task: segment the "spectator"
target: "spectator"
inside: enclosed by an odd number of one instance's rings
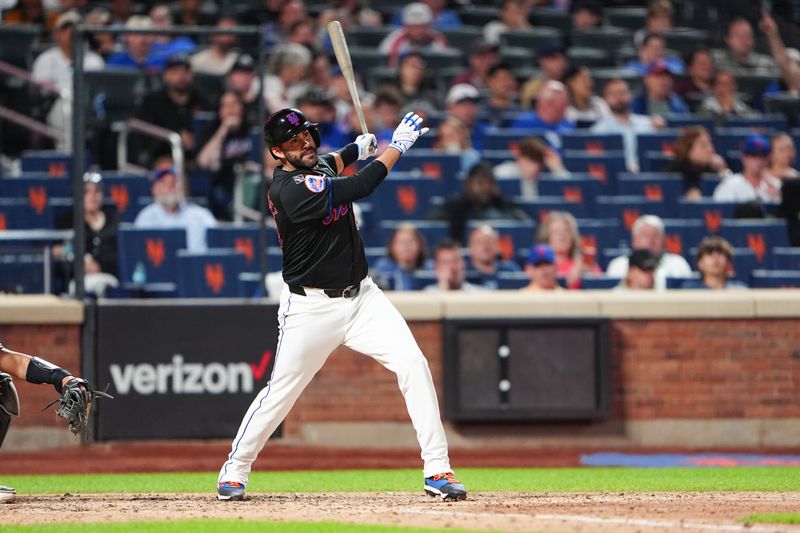
[[[770,48],[771,55],[780,70],[782,78],[787,90],[796,93],[800,90],[800,63],[796,56],[793,58],[784,44],[777,25],[768,12],[762,12],[762,19],[760,23],[760,28],[766,37]]]
[[[73,30],[76,24],[80,23],[81,18],[77,11],[68,11],[61,14],[54,23],[52,34],[55,45],[41,53],[33,62],[31,75],[34,81],[42,85],[46,91],[58,95],[47,114],[47,123],[54,128],[64,132],[64,139],[58,143],[57,148],[63,150],[69,150],[71,146],[71,115],[68,110],[72,97],[72,40]],[[97,54],[89,50],[84,50],[83,67],[85,71],[100,70],[104,67],[102,58]]]
[[[439,242],[435,251],[434,264],[433,268],[437,279],[436,283],[425,287],[425,291],[453,291],[474,292],[484,290],[480,287],[472,284],[465,280],[465,262],[461,254],[459,242],[452,239],[447,238]]]
[[[522,112],[511,124],[512,128],[536,130],[544,130],[544,138],[551,147],[560,150],[561,146],[561,135],[575,129],[575,124],[566,119],[566,112],[569,101],[565,85],[558,81],[547,81],[541,90],[536,100],[535,111]]]
[[[333,99],[319,89],[311,89],[297,99],[297,107],[309,121],[317,125],[320,137],[320,144],[319,149],[322,154],[332,150],[336,147],[345,145],[353,139],[342,127],[337,121]]]
[[[2,11],[2,20],[3,24],[15,24],[36,25],[43,29],[43,37],[52,30],[58,14],[54,12],[49,13],[45,11],[42,0],[19,0],[13,8]]]
[[[654,120],[647,116],[631,113],[631,96],[627,81],[616,78],[606,82],[603,91],[604,98],[610,109],[611,115],[601,119],[591,127],[591,131],[597,133],[618,133],[623,135],[627,170],[638,173],[639,167],[637,145],[637,135],[643,133],[651,133],[655,131]],[[662,119],[659,124],[664,124]]]
[[[737,95],[737,86],[736,81],[732,74],[728,71],[720,70],[714,75],[712,86],[712,94],[705,97],[701,104],[697,114],[703,116],[708,116],[712,117],[718,127],[722,127],[728,117],[750,115],[755,112]]]
[[[111,20],[110,24],[112,27],[117,26],[124,26],[126,22],[133,14],[134,8],[134,4],[133,0],[111,0],[109,7],[109,11],[111,15]]]
[[[499,288],[498,274],[502,272],[519,272],[520,268],[516,263],[502,259],[498,234],[490,225],[481,225],[471,231],[468,243],[468,258],[467,262],[468,280],[472,283],[487,289],[495,290]]]
[[[552,247],[546,244],[538,244],[531,247],[525,267],[525,272],[531,280],[529,284],[521,289],[525,291],[558,291],[563,290],[557,281],[557,276],[555,264],[555,257]]]
[[[784,181],[781,190],[781,199],[780,212],[786,221],[787,227],[787,232],[790,246],[795,247],[800,247],[800,178],[789,178]]]
[[[258,108],[258,85],[255,80],[255,64],[253,58],[247,54],[239,54],[226,77],[226,90],[233,92],[240,98],[244,105],[244,110],[246,122],[251,125],[259,124]]]
[[[570,100],[566,113],[566,119],[579,125],[590,125],[605,117],[610,116],[611,112],[606,102],[601,98],[593,93],[593,80],[589,68],[584,66],[570,66],[564,76],[563,82],[567,88]]]
[[[660,290],[666,289],[666,277],[683,278],[691,276],[691,268],[682,256],[664,251],[664,237],[665,233],[664,224],[660,217],[653,215],[642,215],[634,223],[631,230],[631,246],[634,251],[644,249],[650,252],[655,258],[656,263],[655,278],[655,289]],[[626,277],[629,262],[629,258],[626,254],[612,259],[607,268],[606,272],[609,277],[622,278]]]
[[[744,140],[741,159],[743,168],[741,173],[728,175],[715,189],[713,195],[714,200],[721,202],[734,202],[742,204],[753,202],[765,202],[776,203],[780,202],[781,180],[766,175],[768,159],[771,149],[769,139],[760,134],[751,134]]]
[[[88,35],[88,39],[91,50],[99,55],[105,60],[115,51],[116,43],[114,34],[110,32],[96,32]],[[103,8],[98,7],[91,10],[84,19],[85,26],[99,26],[106,27],[110,26],[111,20],[111,15],[109,11]]]
[[[335,20],[339,20],[345,31],[349,28],[354,27],[378,27],[384,25],[380,13],[372,9],[366,5],[368,3],[360,0],[333,0],[330,7],[326,8],[320,15],[318,19],[318,26],[321,28],[326,28],[329,22]]]
[[[537,65],[541,72],[529,80],[522,86],[520,93],[520,100],[522,105],[527,108],[531,108],[545,84],[550,81],[559,81],[563,79],[568,67],[568,60],[565,50],[561,45],[555,46],[544,46],[538,50],[537,59]]]
[[[665,57],[666,45],[665,39],[662,34],[654,33],[650,33],[644,39],[638,53],[638,60],[631,60],[625,64],[626,67],[636,71],[643,76],[648,74],[651,65],[657,62],[663,62],[667,67],[669,71],[675,74],[682,74],[684,71],[684,64],[679,58],[671,57]]]
[[[312,53],[304,46],[294,43],[277,46],[273,52],[268,65],[269,74],[264,77],[264,96],[267,108],[271,110],[275,110],[293,106],[297,98],[308,90],[309,86],[307,79],[312,60]]]
[[[500,58],[499,53],[499,48],[497,44],[492,44],[482,39],[477,41],[471,46],[468,58],[469,65],[469,69],[460,74],[453,79],[452,85],[462,84],[469,84],[474,86],[480,91],[484,91],[488,89],[487,78],[490,67],[498,62]]]
[[[426,72],[427,66],[422,56],[419,52],[412,50],[408,50],[400,55],[398,62],[398,76],[389,83],[399,88],[404,98],[404,104],[422,100],[432,104],[436,103],[437,99],[437,95],[433,82]]]
[[[488,96],[486,104],[486,110],[490,120],[495,126],[501,126],[502,113],[507,112],[518,111],[519,107],[517,103],[518,86],[517,81],[510,68],[507,64],[501,62],[491,66],[487,74],[487,82]]]
[[[483,38],[489,43],[496,45],[500,45],[500,35],[505,32],[511,30],[524,30],[530,28],[530,24],[528,20],[529,7],[530,3],[524,0],[504,0],[501,5],[499,11],[499,20],[490,21],[483,29]]]
[[[386,247],[386,255],[378,260],[372,270],[372,275],[381,287],[387,290],[407,291],[416,289],[414,273],[420,269],[432,267],[427,258],[428,253],[425,238],[413,223],[402,223],[392,232]]]
[[[681,173],[683,180],[683,190],[684,198],[694,200],[701,198],[700,180],[702,175],[709,173],[721,175],[727,171],[727,162],[715,151],[711,137],[707,130],[700,126],[691,126],[685,129],[675,144],[675,159],[667,166],[667,171]]]
[[[572,4],[571,14],[572,28],[576,30],[585,30],[600,27],[603,23],[603,6],[600,0],[578,0]]]
[[[669,0],[653,0],[648,6],[647,11],[646,26],[638,31],[634,35],[634,45],[637,49],[641,47],[647,35],[656,33],[661,34],[672,29],[673,25],[673,8]]]
[[[635,249],[629,256],[621,258],[625,261],[626,270],[623,280],[614,288],[617,290],[653,290],[656,286],[658,276],[657,271],[659,261],[658,256],[647,249]]]
[[[771,141],[771,150],[768,159],[768,166],[765,172],[767,176],[781,181],[792,178],[800,178],[800,173],[793,166],[796,156],[796,148],[792,136],[784,132],[780,132],[772,136]]]
[[[391,87],[383,87],[377,93],[373,104],[374,112],[374,131],[379,143],[378,152],[384,147],[389,145],[396,122],[400,116],[400,110],[402,103],[402,96],[397,88]]]
[[[192,124],[194,113],[202,108],[204,104],[199,94],[192,87],[193,78],[188,55],[178,54],[169,57],[162,73],[163,88],[146,95],[135,115],[139,119],[162,127],[180,134],[183,149],[187,156],[187,160],[193,159],[196,148],[196,141],[192,133]],[[144,152],[139,155],[148,158],[154,158],[167,153],[166,145],[156,140],[155,144],[146,142]]]
[[[165,59],[163,55],[156,54],[151,51],[153,36],[145,33],[126,33],[122,38],[124,45],[123,50],[110,55],[106,66],[118,68],[134,68],[150,72],[161,70],[164,66]],[[135,15],[130,17],[125,23],[125,29],[150,29],[152,25],[150,18],[146,16]]]
[[[138,228],[181,228],[186,230],[187,244],[187,249],[192,252],[202,252],[206,250],[206,233],[207,229],[216,225],[216,221],[210,211],[205,208],[187,201],[183,194],[183,185],[179,183],[175,169],[171,167],[161,167],[153,171],[149,176],[151,183],[151,192],[154,202],[144,208],[135,219],[134,226]]]
[[[182,26],[194,27],[201,26],[213,26],[215,22],[214,17],[207,13],[201,11],[201,0],[179,0],[179,6],[177,14],[177,25]]]
[[[389,55],[389,66],[396,66],[399,57],[402,53],[411,49],[423,50],[428,49],[442,49],[447,47],[447,41],[441,33],[432,28],[433,14],[431,10],[427,5],[420,2],[416,2],[406,5],[403,9],[403,27],[393,31],[380,43],[379,50]]]
[[[118,286],[117,271],[117,232],[119,221],[117,210],[110,206],[103,206],[103,183],[101,173],[89,172],[83,175],[84,191],[84,217],[85,245],[84,266],[86,291],[101,296],[107,288]],[[70,245],[58,245],[53,250],[54,259],[70,263],[61,265],[68,270],[73,259]],[[71,210],[59,217],[56,223],[56,229],[70,229],[74,227],[73,214]],[[70,279],[72,275],[65,272],[65,278]]]
[[[582,276],[587,273],[599,275],[602,271],[595,261],[596,251],[591,249],[588,254],[583,254],[577,222],[573,215],[564,211],[550,211],[542,222],[537,231],[535,242],[547,244],[551,247],[555,255],[556,271],[558,275],[566,278],[566,287],[572,289],[576,289],[580,287]]]
[[[715,71],[713,60],[709,50],[703,48],[699,48],[692,51],[687,60],[687,76],[675,81],[674,86],[675,93],[685,99],[691,99],[696,102],[704,95],[710,94],[712,90],[712,83]]]
[[[211,45],[207,48],[198,52],[191,57],[191,67],[193,72],[198,73],[206,73],[221,76],[229,73],[233,67],[239,55],[234,48],[237,41],[237,36],[232,34],[216,34],[210,37]],[[221,17],[215,26],[219,29],[231,29],[237,27],[236,20],[232,17]]]
[[[506,161],[498,165],[494,169],[495,176],[500,179],[520,179],[520,187],[521,197],[527,200],[532,200],[538,198],[538,189],[537,184],[539,176],[544,170],[558,177],[566,178],[570,176],[569,172],[564,166],[559,153],[546,145],[540,140],[534,137],[529,137],[520,141],[517,150],[514,154],[514,160]]]
[[[671,114],[686,114],[690,113],[688,106],[673,90],[673,83],[672,72],[664,61],[660,60],[650,64],[647,73],[644,78],[644,88],[641,94],[634,99],[631,104],[631,109],[634,113],[646,115],[665,116]]]
[[[279,3],[277,7],[277,13],[269,20],[264,23],[262,29],[264,40],[264,45],[267,50],[272,50],[288,43],[288,38],[292,25],[299,21],[307,19],[308,15],[304,2],[299,0],[291,0],[284,3]]]
[[[181,53],[190,54],[194,52],[197,46],[191,38],[184,36],[173,37],[163,34],[161,35],[154,35],[151,45],[151,53],[165,58],[171,55]],[[168,7],[163,4],[155,4],[150,10],[149,14],[153,29],[160,28],[168,29],[173,27],[172,22],[172,17]]]
[[[706,236],[699,245],[697,255],[697,266],[702,278],[698,280],[691,279],[683,282],[682,288],[687,289],[733,289],[748,288],[744,283],[730,279],[729,275],[733,267],[733,249],[729,242],[720,236]]]
[[[778,67],[771,57],[754,51],[755,41],[751,24],[745,18],[735,18],[729,23],[727,34],[725,38],[727,49],[715,49],[713,53],[714,63],[718,69],[729,71],[735,74],[742,73],[773,73]]]
[[[226,221],[233,221],[233,192],[239,166],[249,159],[253,146],[250,134],[250,125],[245,119],[243,102],[236,93],[229,91],[223,94],[219,101],[219,106],[216,119],[205,136],[206,140],[198,154],[197,165],[213,174],[208,201],[209,208],[216,219]]]
[[[448,118],[437,127],[437,136],[432,149],[449,154],[459,155],[461,160],[461,171],[466,172],[480,161],[481,157],[480,153],[472,147],[471,140],[468,132],[461,122],[453,118]]]
[[[444,0],[423,0],[423,3],[429,7],[432,13],[433,19],[431,25],[434,30],[443,31],[462,27],[462,22],[457,12],[447,8],[448,1]],[[399,26],[403,25],[403,10],[397,10],[392,18],[391,23],[392,26]]]
[[[474,87],[468,84],[458,84],[450,88],[445,99],[447,118],[452,118],[459,122],[470,132],[472,145],[476,150],[481,150],[483,146],[486,124],[479,120],[479,109],[478,104],[480,97],[478,90]]]
[[[464,237],[467,223],[472,220],[490,221],[495,220],[512,220],[529,222],[530,218],[514,204],[502,197],[497,182],[490,166],[482,162],[474,166],[469,172],[463,183],[463,192],[459,196],[452,197],[431,211],[429,218],[449,221],[449,233],[450,237],[461,242]]]

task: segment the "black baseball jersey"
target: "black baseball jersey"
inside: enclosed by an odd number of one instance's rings
[[[277,225],[280,244],[283,251],[283,277],[286,284],[328,289],[342,288],[358,283],[367,275],[368,269],[363,244],[356,225],[352,202],[369,194],[387,174],[386,167],[376,160],[352,177],[339,177],[336,171],[334,154],[320,155],[318,165],[312,170],[284,171],[282,166],[275,170],[268,194],[268,205]],[[376,174],[380,174],[379,179],[364,179]]]

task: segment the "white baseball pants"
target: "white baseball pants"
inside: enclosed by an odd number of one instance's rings
[[[271,380],[257,395],[246,412],[232,445],[232,449],[219,474],[219,482],[234,481],[246,484],[252,465],[268,439],[284,419],[299,396],[317,372],[321,369],[331,352],[341,345],[372,357],[396,375],[421,449],[425,477],[451,471],[445,435],[440,416],[436,393],[427,361],[418,346],[406,322],[380,289],[367,277],[361,282],[359,294],[353,298],[329,298],[321,290],[305,288],[306,296],[291,293],[284,283],[278,314],[279,334]]]

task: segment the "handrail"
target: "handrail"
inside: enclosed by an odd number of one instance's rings
[[[53,84],[47,81],[38,80],[34,79],[31,73],[14,65],[1,60],[0,61],[0,72],[1,72],[22,80],[28,83],[39,87],[47,91],[58,94],[60,93],[59,89]]]
[[[63,141],[65,137],[64,132],[50,127],[43,123],[33,119],[4,106],[0,106],[0,118],[5,119],[18,125],[28,130],[58,141]]]
[[[176,132],[151,123],[136,118],[132,118],[122,122],[120,129],[120,133],[117,145],[118,166],[122,171],[134,165],[129,164],[127,160],[128,153],[127,144],[128,135],[132,131],[163,140],[169,143],[171,147],[173,165],[176,171],[176,176],[181,183],[183,183],[184,177],[184,154],[180,135]]]

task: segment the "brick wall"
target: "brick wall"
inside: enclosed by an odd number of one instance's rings
[[[58,324],[34,325],[3,325],[0,329],[0,341],[9,349],[41,357],[75,374],[80,374],[80,325],[62,325]],[[21,416],[13,421],[14,427],[44,426],[49,427],[63,425],[63,420],[57,419],[52,408],[42,413],[42,408],[58,396],[51,385],[33,385],[19,379],[13,379],[20,397]]]

